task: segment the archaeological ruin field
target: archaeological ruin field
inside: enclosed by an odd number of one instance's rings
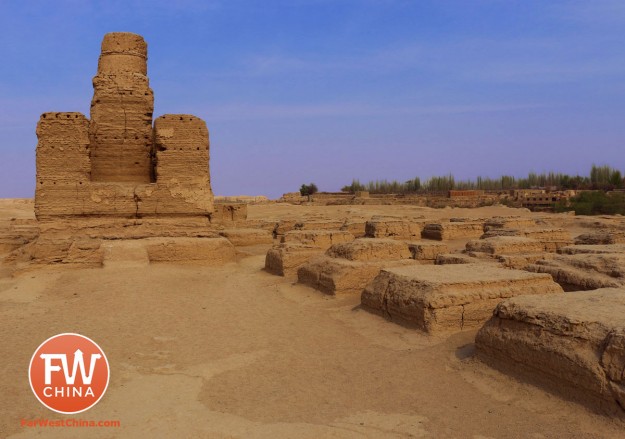
[[[154,98],[147,74],[147,43],[138,34],[110,33],[103,39],[89,116],[74,112],[43,112],[37,126],[35,199],[0,199],[0,438],[50,437],[84,437],[79,430],[20,429],[20,418],[62,419],[64,415],[50,412],[33,398],[26,373],[34,349],[55,333],[80,333],[95,339],[107,354],[111,372],[109,388],[102,400],[82,417],[121,420],[119,429],[89,431],[89,437],[303,438],[616,438],[625,436],[625,220],[619,215],[584,216],[508,207],[492,198],[486,206],[475,191],[462,191],[426,201],[364,193],[288,195],[274,201],[262,196],[216,197],[211,187],[209,130],[205,121],[191,114],[167,114],[154,118]]]
[[[111,386],[106,397],[89,413],[92,417],[122,419],[123,436],[138,436],[149,426],[155,431],[212,437],[617,437],[622,430],[622,394],[624,303],[622,219],[533,213],[504,207],[436,209],[407,206],[328,206],[269,203],[245,205],[246,214],[213,223],[201,238],[82,238],[72,243],[65,260],[38,262],[30,253],[40,238],[31,200],[3,200],[1,284],[3,349],[4,371],[1,377],[3,432],[26,438],[11,419],[21,416],[45,416],[46,409],[36,404],[22,376],[33,347],[50,334],[70,330],[98,337],[112,364]],[[424,239],[419,234],[433,223],[456,232],[448,239]],[[475,237],[475,224],[483,228],[482,237]]]

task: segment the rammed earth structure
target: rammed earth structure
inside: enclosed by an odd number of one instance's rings
[[[35,201],[35,211],[38,219],[78,216],[107,216],[127,218],[170,216],[211,216],[213,209],[213,196],[210,184],[208,131],[204,121],[192,115],[169,114],[158,117],[152,127],[153,95],[147,75],[147,45],[141,36],[129,33],[111,33],[104,36],[97,74],[93,80],[94,91],[90,120],[80,113],[49,112],[42,115],[37,127],[37,183]]]
[[[35,211],[40,231],[39,236],[25,252],[25,258],[42,263],[66,263],[98,266],[102,264],[107,251],[111,254],[129,253],[106,249],[119,240],[132,240],[136,244],[142,243],[137,239],[150,238],[149,244],[154,246],[156,238],[167,238],[167,251],[181,258],[189,252],[189,243],[179,239],[206,238],[193,243],[193,254],[220,251],[219,258],[208,257],[203,259],[221,261],[235,254],[231,243],[219,236],[217,223],[223,223],[221,215],[215,215],[209,168],[209,133],[205,122],[196,116],[185,114],[166,114],[153,120],[154,99],[147,75],[147,44],[141,36],[130,33],[109,33],[104,36],[96,75],[93,79],[94,91],[90,119],[78,112],[49,112],[42,114],[37,127],[37,178],[35,200]],[[138,245],[140,252],[146,255],[146,246]]]

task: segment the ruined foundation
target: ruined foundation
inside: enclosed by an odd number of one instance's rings
[[[411,259],[411,253],[406,243],[395,239],[359,238],[350,242],[335,244],[326,251],[325,255],[313,258],[302,265],[297,272],[299,282],[331,295],[354,294],[360,294],[368,283],[377,276],[382,268],[396,266],[413,265],[415,261]]]
[[[498,305],[493,316],[479,332],[476,338],[476,346],[479,357],[489,364],[507,372],[513,373],[560,394],[605,412],[625,416],[625,318],[625,289],[599,289],[599,290],[553,296],[528,296],[511,298]]]
[[[532,264],[528,264],[525,269],[532,272],[543,273],[548,273],[568,291],[593,290],[593,289],[625,286],[625,254],[616,252],[612,253],[588,253],[555,255],[551,258],[543,258]]]
[[[484,224],[481,222],[455,221],[453,222],[447,222],[426,224],[422,233],[423,238],[435,240],[448,240],[464,238],[472,238],[482,236],[484,229]]]
[[[267,252],[265,260],[265,270],[273,274],[281,276],[291,276],[296,275],[299,268],[311,258],[324,253],[321,248],[309,245],[297,244],[283,243],[272,248]]]
[[[366,222],[365,233],[367,237],[376,238],[388,238],[408,240],[420,239],[423,228],[423,222],[419,221],[404,219],[393,218],[373,217],[371,220]]]
[[[415,265],[408,267],[382,269],[380,273],[363,291],[361,301],[363,306],[398,321],[413,325],[428,333],[455,332],[465,329],[478,327],[488,320],[496,306],[503,299],[519,295],[548,294],[556,294],[564,292],[548,275],[531,273],[494,267],[483,264],[460,264],[456,265],[436,266]]]

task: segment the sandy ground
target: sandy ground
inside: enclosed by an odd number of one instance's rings
[[[163,264],[129,268],[75,269],[45,268],[0,279],[0,438],[44,437],[265,438],[388,438],[400,437],[453,438],[615,438],[625,436],[624,425],[490,369],[472,357],[474,332],[466,332],[446,338],[435,338],[395,324],[360,309],[358,297],[333,298],[263,271],[265,246],[245,249],[238,262],[215,268]],[[38,418],[65,419],[41,406],[30,390],[27,375],[30,358],[40,342],[60,332],[78,332],[95,340],[106,352],[111,369],[111,382],[105,397],[93,408],[75,418],[99,420],[121,420],[121,428],[45,429],[20,427],[20,420]],[[306,215],[336,215],[349,208],[398,212],[397,206],[339,206],[309,208]],[[250,209],[250,219],[287,216],[300,208],[280,206],[258,206]],[[442,209],[431,215],[492,216],[491,210]],[[423,214],[422,209],[401,207],[400,211]],[[10,210],[0,203],[0,216],[11,215]]]

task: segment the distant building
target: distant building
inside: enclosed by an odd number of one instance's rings
[[[522,206],[532,210],[548,210],[554,207],[559,201],[568,199],[575,195],[575,191],[570,190],[564,191],[554,191],[548,192],[544,190],[519,190],[517,196]]]

